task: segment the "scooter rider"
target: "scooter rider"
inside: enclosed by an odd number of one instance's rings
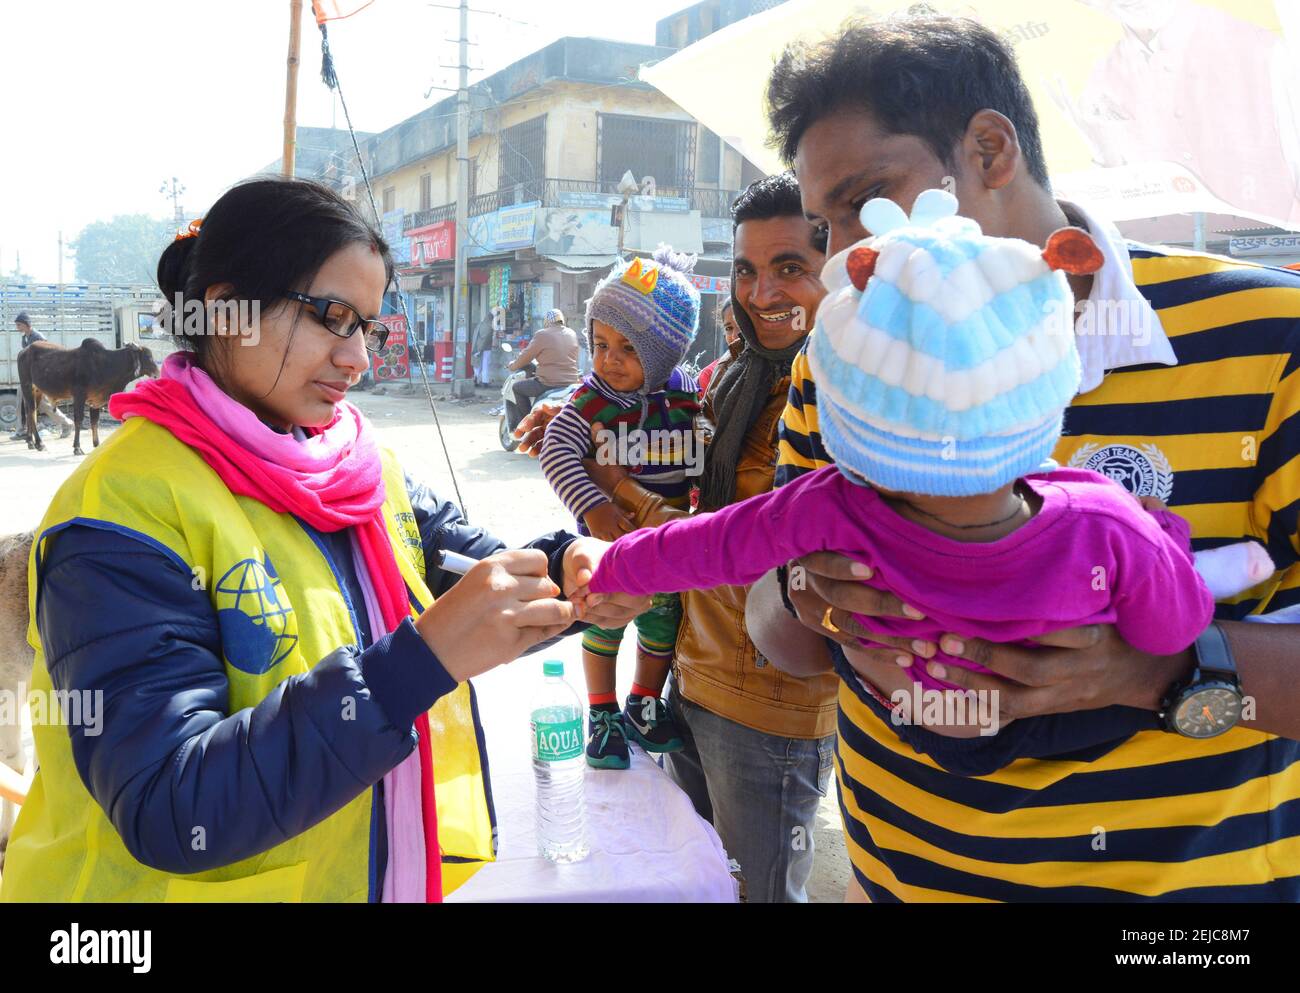
[[[536,375],[518,381],[513,387],[514,401],[507,401],[507,419],[511,429],[519,423],[537,397],[556,388],[571,385],[579,381],[578,359],[580,348],[577,334],[565,325],[565,315],[558,309],[551,309],[545,314],[544,327],[535,334],[529,344],[508,366],[509,371],[517,371],[532,361],[536,361]]]

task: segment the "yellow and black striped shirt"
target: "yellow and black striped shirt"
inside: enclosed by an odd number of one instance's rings
[[[1019,751],[998,756],[996,739],[954,739],[889,723],[887,710],[862,688],[840,656],[841,684],[836,766],[847,841],[857,879],[873,900],[1300,900],[1300,743],[1242,728],[1204,742],[1156,731],[1154,717],[1123,707],[1034,719],[1034,733],[1007,736]],[[1178,363],[1118,368],[1068,409],[1057,460],[1105,473],[1137,493],[1159,496],[1190,522],[1197,550],[1254,537],[1266,544],[1278,570],[1270,580],[1217,608],[1220,619],[1300,620],[1300,274],[1223,258],[1129,244],[1135,284],[1156,311]],[[790,399],[781,428],[777,485],[831,462],[819,439],[815,388],[803,353],[793,365]]]

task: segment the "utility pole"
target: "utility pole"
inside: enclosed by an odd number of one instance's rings
[[[456,234],[454,272],[455,283],[453,316],[454,352],[453,395],[460,397],[473,395],[473,379],[466,377],[467,356],[469,344],[468,292],[466,251],[468,240],[469,136],[468,47],[468,0],[459,0],[459,28],[458,61],[459,83],[457,94],[457,152],[458,174],[456,209]]]
[[[291,15],[290,36],[287,66],[282,169],[283,176],[292,178],[295,173],[296,147],[296,110],[302,12],[302,0],[290,0]]]
[[[184,226],[183,208],[180,202],[181,195],[186,192],[186,188],[180,184],[176,177],[172,177],[170,181],[170,189],[168,182],[164,181],[160,187],[159,192],[170,198],[173,202],[174,220],[178,229]]]
[[[63,270],[64,256],[64,240],[61,228],[58,232],[58,285],[56,311],[56,327],[63,328],[63,310],[64,276]]]

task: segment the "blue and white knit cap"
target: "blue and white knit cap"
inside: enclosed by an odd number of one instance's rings
[[[1064,272],[1048,265],[1049,252],[1021,240],[984,236],[976,222],[956,215],[957,199],[944,190],[928,190],[918,196],[910,219],[894,202],[879,197],[862,207],[862,223],[873,235],[828,260],[822,277],[829,293],[820,306],[807,357],[816,383],[821,439],[838,464],[884,489],[940,496],[965,496],[991,492],[1040,467],[1050,457],[1061,433],[1063,413],[1078,389],[1081,372],[1073,334],[1073,297]],[[1051,237],[1068,252],[1096,253],[1096,260],[1064,266],[1072,272],[1092,271],[1101,257],[1084,232],[1069,227]]]
[[[645,381],[641,391],[651,393],[663,388],[675,367],[681,363],[697,332],[700,303],[699,292],[686,277],[694,268],[695,256],[675,252],[668,246],[660,244],[649,261],[636,258],[620,260],[599,283],[587,305],[586,318],[588,345],[594,355],[593,321],[600,320],[626,337],[633,346],[643,369]]]

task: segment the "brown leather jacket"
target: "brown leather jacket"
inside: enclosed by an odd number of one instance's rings
[[[783,737],[807,739],[823,737],[835,733],[836,677],[830,673],[805,679],[788,676],[760,656],[747,636],[745,624],[746,587],[726,586],[704,591],[687,591],[682,594],[683,614],[673,666],[678,688],[684,697],[712,712],[758,731]],[[786,403],[790,382],[788,376],[774,386],[767,405],[746,440],[737,468],[737,501],[772,489],[775,471],[778,423]],[[631,514],[639,526],[655,526],[687,513],[666,505],[663,499],[627,479],[614,492],[615,503]],[[705,415],[712,421],[712,388],[705,404]],[[719,381],[722,371],[720,366],[710,386]]]

